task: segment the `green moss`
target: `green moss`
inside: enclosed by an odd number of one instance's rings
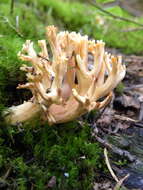
[[[124,90],[124,86],[125,87],[123,83],[124,82],[120,82],[117,87],[116,86],[115,92],[119,95],[123,94]]]
[[[25,39],[30,38],[37,39],[44,38],[44,27],[50,24],[54,24],[66,29],[71,30],[79,31],[85,34],[87,34],[96,39],[102,39],[106,42],[108,46],[110,46],[123,49],[124,52],[129,53],[141,53],[143,49],[142,46],[143,39],[142,38],[142,34],[143,34],[142,30],[131,32],[124,32],[129,29],[138,27],[137,25],[121,20],[117,20],[103,13],[91,5],[80,2],[73,2],[58,0],[51,0],[47,1],[43,0],[38,0],[33,1],[33,0],[28,1],[24,0],[21,3],[15,2],[14,11],[13,15],[10,14],[10,4],[5,3],[1,3],[1,10],[0,12],[2,16],[6,16],[14,27],[16,22],[15,20],[17,15],[19,18],[19,24],[18,28],[19,32],[23,35]],[[5,35],[15,35],[16,33],[9,25],[7,22],[6,24],[1,16],[1,23],[0,21],[1,29],[1,33]],[[117,6],[111,8],[105,9],[108,11],[118,16],[134,19],[126,12]],[[99,20],[99,15],[101,20],[102,18],[106,24],[104,25],[100,25]],[[143,24],[143,19],[140,18],[135,20]],[[140,43],[136,42],[140,41]]]
[[[29,126],[26,127],[25,130],[20,131],[19,129],[10,127],[1,128],[0,151],[0,162],[1,176],[6,172],[8,168],[11,168],[11,172],[6,180],[7,187],[14,188],[15,184],[19,189],[26,189],[31,188],[33,184],[36,189],[44,190],[52,176],[56,176],[56,185],[54,189],[68,189],[66,190],[75,189],[83,189],[88,190],[92,189],[92,184],[94,179],[98,177],[101,171],[103,172],[105,166],[104,165],[102,157],[103,153],[97,142],[96,144],[91,137],[91,130],[89,126],[85,125],[81,126],[75,122],[62,125],[50,127],[46,125],[40,128],[34,130]]]
[[[95,2],[100,3],[104,3],[113,2],[115,0],[98,0]]]
[[[45,31],[43,30],[45,29],[44,25],[38,17],[40,15],[36,15],[36,9],[31,7],[30,8],[25,4],[20,3],[16,3],[16,6],[14,6],[14,11],[12,15],[11,16],[10,11],[9,4],[1,4],[0,18],[1,34],[5,36],[6,35],[11,36],[20,35],[17,33],[19,33],[26,39],[31,38],[29,39],[35,38],[37,37],[38,39],[42,37],[43,36]],[[17,21],[16,22],[16,17],[19,20]],[[18,32],[14,31],[17,30]],[[13,29],[14,28],[16,29]]]
[[[17,85],[23,81],[24,81],[25,76],[23,74],[19,69],[22,63],[21,63],[19,59],[18,61],[17,54],[21,47],[24,41],[16,37],[6,36],[0,38],[0,54],[3,56],[0,56],[0,90],[1,88],[0,95],[0,104],[8,106],[11,105],[17,101],[21,101],[19,100],[18,100],[20,95],[22,91],[20,91],[16,90]]]
[[[58,0],[53,1],[51,0],[47,1],[41,0],[39,1],[38,2],[38,6],[50,7],[52,10],[51,14],[54,18],[62,20],[66,29],[79,31],[85,34],[87,34],[96,39],[103,39],[107,44],[109,46],[116,48],[120,48],[126,53],[141,53],[143,50],[142,43],[143,45],[143,40],[142,36],[143,34],[142,30],[131,32],[125,32],[129,29],[138,27],[137,25],[123,20],[115,19],[100,11],[94,7],[90,5],[76,2],[64,2],[61,0],[56,1]],[[121,7],[115,6],[117,7],[109,8],[106,10],[120,17],[124,17],[128,18],[132,20],[134,19],[125,11],[120,8]],[[99,17],[107,24],[100,25],[98,17]],[[140,19],[136,19],[137,22],[143,23],[143,19],[141,17]],[[140,43],[136,42],[140,41]]]

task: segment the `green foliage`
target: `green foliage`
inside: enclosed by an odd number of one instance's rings
[[[14,104],[18,102],[21,103],[25,98],[25,100],[29,98],[30,94],[30,93],[25,90],[16,90],[17,85],[20,83],[24,83],[25,79],[24,73],[19,70],[20,66],[22,65],[22,61],[18,60],[17,54],[20,50],[22,48],[22,44],[24,43],[27,38],[34,40],[40,39],[44,34],[44,26],[31,11],[33,9],[29,9],[23,4],[18,4],[18,6],[15,6],[13,15],[10,14],[10,5],[2,2],[0,6],[1,7],[0,14],[0,29],[1,27],[0,36],[0,90],[0,111],[5,106],[9,106]],[[19,24],[18,29],[16,29],[16,19],[17,15],[19,19]],[[33,24],[29,27],[26,27],[30,24],[28,23],[31,19]],[[18,35],[19,33],[24,36],[23,37],[23,38]],[[15,31],[15,29],[18,30],[18,32]],[[18,97],[22,97],[21,99]]]
[[[24,91],[16,90],[17,85],[25,81],[25,77],[23,73],[19,69],[22,63],[19,59],[18,61],[17,54],[20,49],[24,41],[21,39],[15,36],[13,37],[9,36],[5,36],[0,38],[0,82],[0,111],[5,105],[6,107],[12,105],[17,102],[21,102],[23,100],[21,99],[20,101],[19,97],[24,96],[22,97],[27,99],[29,92],[27,93]]]
[[[114,2],[114,0],[96,0],[97,3],[103,3]]]
[[[53,0],[55,1],[50,0],[48,1],[40,0],[37,2],[37,6],[40,7],[44,6],[45,9],[50,8],[51,8],[51,16],[58,20],[60,19],[62,22],[62,27],[67,28],[65,29],[79,31],[84,34],[87,34],[92,37],[98,40],[98,39],[102,39],[106,42],[108,46],[119,48],[120,48],[126,53],[141,53],[143,49],[142,44],[143,44],[143,40],[142,36],[143,34],[142,30],[130,30],[132,31],[127,33],[128,29],[133,29],[138,27],[138,25],[134,24],[135,23],[125,21],[124,19],[122,20],[116,19],[100,11],[91,5],[77,2],[67,2],[60,0]],[[120,8],[121,7],[116,6],[111,8],[105,9],[111,13],[116,15],[116,16],[128,18],[132,20],[135,19],[131,17],[127,12]],[[136,19],[137,22],[143,23],[143,18],[138,18],[140,19]],[[140,43],[136,42],[140,41]]]
[[[105,166],[102,160],[103,153],[97,142],[96,144],[91,137],[91,131],[90,127],[86,125],[82,126],[74,122],[62,125],[50,127],[51,126],[46,125],[40,128],[34,130],[29,126],[26,127],[25,130],[18,128],[7,127],[1,128],[0,132],[1,136],[0,141],[0,166],[1,176],[3,176],[9,168],[11,168],[10,173],[8,177],[5,182],[5,187],[13,189],[13,188],[24,189],[30,189],[33,185],[34,189],[45,190],[48,184],[48,182],[52,176],[56,176],[56,185],[53,189],[68,189],[66,190],[75,189],[83,189],[88,190],[92,189],[92,185],[94,178],[98,176],[101,171],[103,172]]]
[[[126,166],[128,162],[128,160],[124,159],[121,160],[120,158],[118,161],[114,161],[114,165],[115,164],[119,166]]]
[[[42,37],[44,35],[45,29],[43,24],[36,13],[36,9],[31,7],[30,8],[24,4],[17,3],[17,4],[14,8],[13,14],[11,16],[10,12],[10,8],[8,4],[1,4],[0,17],[1,35],[15,37],[13,36],[17,35],[17,37],[19,32],[25,39],[30,38],[30,39],[38,37],[38,39]],[[14,31],[17,30],[18,32]],[[17,22],[16,20],[17,18]],[[31,23],[32,21],[32,25]],[[41,18],[42,20],[42,17]]]
[[[120,82],[116,88],[115,90],[118,95],[119,95],[123,94],[124,90],[124,86],[125,87],[123,83],[124,82]]]
[[[88,23],[91,23],[91,17],[94,13],[90,12],[92,11],[87,9],[86,16],[83,16],[83,14],[86,8],[86,5],[76,2],[72,3],[70,2],[54,1],[50,0],[48,1],[40,0],[39,2],[38,0],[38,5],[41,5],[51,7],[52,11],[52,15],[57,18],[61,20],[68,29],[75,30],[80,30],[81,26],[82,26]],[[88,16],[89,14],[89,18]]]

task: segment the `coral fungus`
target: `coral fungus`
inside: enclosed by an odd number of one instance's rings
[[[32,66],[23,65],[20,70],[26,71],[26,74],[28,82],[25,84],[19,85],[18,88],[26,88],[31,90],[33,97],[28,101],[20,105],[9,108],[10,113],[6,116],[6,120],[13,124],[26,121],[33,118],[39,112],[45,121],[46,119],[51,124],[68,122],[92,110],[101,108],[109,103],[112,97],[112,91],[123,78],[125,74],[125,67],[122,63],[120,56],[116,57],[112,56],[106,52],[104,46],[106,45],[101,41],[88,40],[88,36],[83,36],[78,33],[65,31],[57,33],[57,28],[53,26],[49,26],[46,33],[51,50],[52,56],[48,54],[47,46],[45,40],[38,41],[41,51],[40,53],[36,53],[33,47],[33,43],[29,40],[27,40],[22,49],[18,54],[18,55],[21,60],[30,62]],[[89,62],[89,55],[93,56],[93,62]]]

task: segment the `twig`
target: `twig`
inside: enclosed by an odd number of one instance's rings
[[[120,0],[114,0],[116,1],[111,2],[113,1],[109,2],[103,3],[103,7],[106,8],[111,7],[118,6],[120,2]]]
[[[101,138],[96,135],[95,136],[96,140],[100,143],[105,147],[109,148],[110,149],[115,153],[121,156],[123,156],[127,158],[130,162],[133,162],[140,163],[140,159],[139,161],[135,156],[131,154],[127,151],[125,150],[121,150],[121,149],[116,147],[116,146],[110,144],[105,140]]]
[[[99,113],[98,115],[97,113],[97,116],[95,116],[94,120],[95,124],[98,120],[98,118],[99,120],[104,113],[105,113],[106,109],[108,106],[107,104],[103,109],[102,107],[102,109]],[[115,97],[114,93],[112,93],[112,98],[110,104],[110,108],[112,108],[114,99]]]
[[[14,6],[14,0],[11,0],[10,9],[10,14],[13,14]]]
[[[6,172],[4,175],[5,176],[0,177],[0,189],[8,185],[9,186],[10,185],[6,180],[10,173],[12,169],[12,167],[10,167]]]
[[[16,28],[18,32],[19,29],[19,16],[16,16]]]
[[[121,32],[132,32],[136,31],[143,30],[143,27],[138,27],[134,28],[130,28],[121,30]]]
[[[136,123],[140,121],[139,120],[135,120],[125,116],[115,114],[114,117],[114,118],[119,120],[132,122]]]
[[[23,38],[23,34],[20,33],[11,23],[8,18],[4,16],[0,16],[0,17],[4,19],[4,22],[8,24],[10,28],[14,30],[17,34],[19,36],[22,38]]]
[[[130,87],[125,87],[125,90],[130,90],[139,88],[143,88],[143,84],[138,84],[140,85],[133,85]]]
[[[101,118],[101,117],[105,111],[107,107],[107,104],[96,116],[95,114],[94,123],[98,122],[96,121]]]
[[[124,62],[130,63],[131,61],[131,63],[134,62],[142,63],[143,61],[143,56],[137,56],[133,55],[129,56],[125,55],[127,56],[123,55],[123,58]]]
[[[143,102],[141,102],[140,110],[139,115],[139,121],[142,121],[143,119]]]
[[[2,178],[4,179],[2,180],[6,180],[10,173],[12,169],[12,167],[10,167]]]
[[[110,172],[112,176],[116,182],[120,182],[119,181],[117,177],[111,167],[108,157],[107,153],[107,149],[105,147],[104,149],[104,153],[106,165],[107,165],[108,169]]]
[[[0,177],[0,189],[1,189],[6,186],[10,184],[5,180]]]
[[[91,0],[88,0],[91,5],[92,5],[102,12],[109,16],[114,18],[115,19],[121,20],[124,21],[135,24],[139,26],[143,27],[143,24],[140,23],[128,18],[126,18],[119,16],[115,15],[112,13],[111,13],[108,11],[104,9],[95,2]]]
[[[141,122],[137,122],[139,123],[134,123],[135,128],[136,127],[143,128],[143,123]]]
[[[131,175],[129,174],[126,175],[126,176],[119,180],[115,187],[114,186],[114,190],[119,190],[124,181]]]

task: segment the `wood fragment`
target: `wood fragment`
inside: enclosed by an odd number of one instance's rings
[[[108,11],[103,8],[97,3],[96,4],[95,0],[88,0],[88,2],[102,12],[111,17],[118,20],[124,21],[135,24],[139,26],[143,27],[143,24],[131,19],[119,16],[116,15]]]
[[[110,172],[112,176],[116,182],[119,182],[119,180],[112,169],[112,168],[109,161],[107,149],[105,147],[104,149],[104,153],[105,161],[109,171],[110,171]]]
[[[130,162],[141,163],[141,161],[136,158],[137,157],[133,155],[127,151],[125,150],[121,150],[123,149],[118,148],[115,146],[107,142],[107,140],[101,138],[96,135],[94,135],[97,141],[103,145],[105,147],[110,149],[115,153],[121,156],[123,156],[129,160]]]
[[[120,188],[123,183],[130,175],[131,174],[127,174],[126,176],[119,180],[113,190],[120,190]]]
[[[115,114],[114,117],[116,119],[118,119],[124,121],[128,121],[136,123],[140,121],[139,120],[135,120],[125,116]]]
[[[7,23],[10,28],[17,33],[18,36],[22,38],[24,37],[23,34],[20,33],[17,29],[18,28],[14,28],[16,27],[12,25],[12,24],[7,17],[3,16],[0,16],[4,21],[6,23]]]
[[[11,0],[10,7],[10,13],[12,16],[14,9],[14,1],[16,0]]]

